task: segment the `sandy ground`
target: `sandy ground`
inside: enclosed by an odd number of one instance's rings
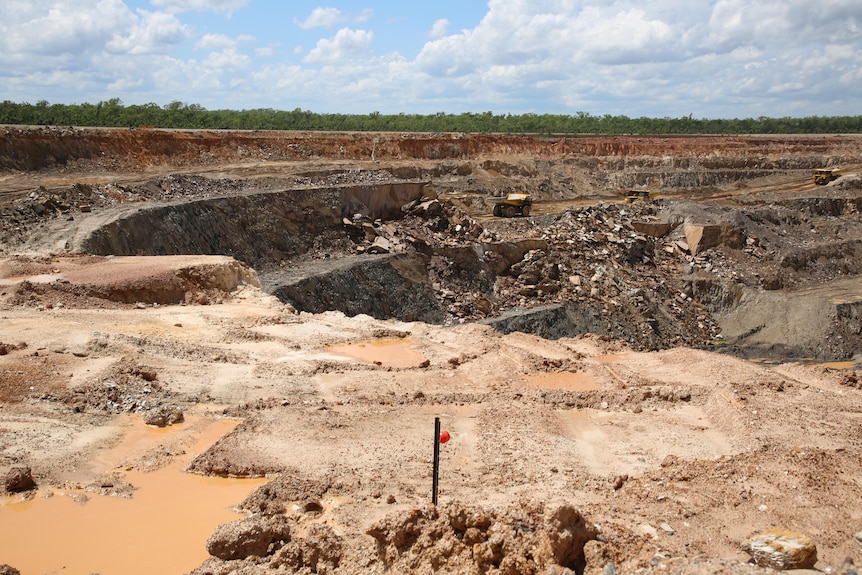
[[[40,307],[10,304],[12,289],[3,290],[0,341],[12,346],[0,359],[4,398],[0,414],[0,470],[27,465],[41,489],[94,481],[106,470],[93,462],[117,440],[116,414],[144,410],[137,395],[148,382],[154,387],[149,404],[170,404],[209,418],[240,417],[245,421],[191,464],[198,472],[290,478],[310,487],[286,507],[298,526],[323,521],[342,534],[348,546],[342,565],[358,565],[373,546],[368,527],[389,514],[421,507],[430,501],[434,417],[453,438],[441,448],[440,500],[501,508],[527,500],[566,500],[599,526],[607,539],[605,555],[625,573],[639,569],[693,569],[707,559],[747,560],[738,543],[754,532],[779,525],[806,533],[818,544],[819,569],[839,570],[847,558],[862,563],[862,548],[853,537],[862,527],[860,456],[862,452],[862,393],[843,370],[802,364],[762,365],[708,352],[682,349],[637,354],[623,345],[591,336],[550,341],[523,334],[502,335],[477,324],[449,328],[330,314],[301,314],[246,284],[213,305],[114,305],[110,309],[76,308],[73,301]],[[123,462],[127,472],[167,465],[181,451],[162,448]],[[323,510],[311,516],[298,511],[307,498],[317,498]],[[114,385],[121,393],[99,402],[97,390]]]

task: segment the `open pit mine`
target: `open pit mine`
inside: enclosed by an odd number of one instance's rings
[[[827,572],[850,575],[862,561],[862,217],[862,137],[853,135],[759,136],[538,136],[442,134],[255,132],[2,126],[0,130],[0,547],[0,573],[352,574],[357,573],[559,574]],[[440,443],[434,419],[441,421],[447,441]],[[523,203],[503,210],[507,196]]]

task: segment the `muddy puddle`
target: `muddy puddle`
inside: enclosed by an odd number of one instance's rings
[[[182,432],[180,428],[194,424],[200,433],[194,442],[180,452],[184,455],[151,472],[135,470],[123,472],[121,478],[135,487],[131,498],[104,496],[81,489],[39,491],[33,499],[24,502],[11,498],[0,500],[0,539],[3,551],[0,561],[16,568],[26,575],[61,573],[70,575],[180,573],[191,571],[207,558],[206,541],[218,525],[242,518],[231,508],[239,503],[256,487],[264,483],[264,479],[228,479],[196,476],[182,471],[192,457],[203,451],[236,425],[235,421],[216,420],[189,422],[166,429],[148,428],[139,419],[129,424],[121,444],[102,454],[98,466],[110,460],[122,467],[129,465],[116,458],[160,445],[173,434]]]
[[[749,360],[753,363],[770,366],[796,362],[806,365],[838,370],[849,370],[856,369],[858,363],[854,360],[844,361],[823,361],[810,358],[754,358]]]
[[[401,368],[407,368],[418,367],[427,361],[425,357],[414,349],[412,339],[386,339],[334,345],[327,348],[328,352],[351,357],[380,365],[384,367]]]
[[[62,274],[37,274],[39,275],[25,276],[18,276],[6,278],[0,278],[0,286],[5,287],[12,287],[26,281],[33,283],[45,284],[54,282],[63,278]]]
[[[580,392],[597,391],[602,388],[587,374],[582,372],[543,372],[525,375],[523,381],[528,387],[541,389],[573,391]]]
[[[841,370],[850,370],[856,367],[856,361],[836,361],[834,362],[827,362],[816,364],[823,367],[832,369]]]

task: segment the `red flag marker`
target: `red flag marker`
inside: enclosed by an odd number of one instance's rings
[[[446,443],[450,440],[450,436],[449,432],[444,430],[440,435],[440,436],[439,440],[441,444],[445,444]]]

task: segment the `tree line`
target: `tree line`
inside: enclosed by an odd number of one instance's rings
[[[163,106],[153,103],[125,106],[118,97],[95,104],[51,104],[43,100],[34,104],[5,101],[0,104],[0,124],[47,125],[139,128],[278,130],[502,133],[513,134],[812,134],[862,133],[862,116],[828,116],[727,119],[696,119],[690,115],[677,118],[633,118],[623,115],[592,115],[581,111],[573,115],[551,114],[495,114],[491,112],[450,114],[442,112],[431,114],[348,114],[316,113],[298,108],[288,111],[265,108],[245,110],[208,110],[199,105],[175,101]]]

